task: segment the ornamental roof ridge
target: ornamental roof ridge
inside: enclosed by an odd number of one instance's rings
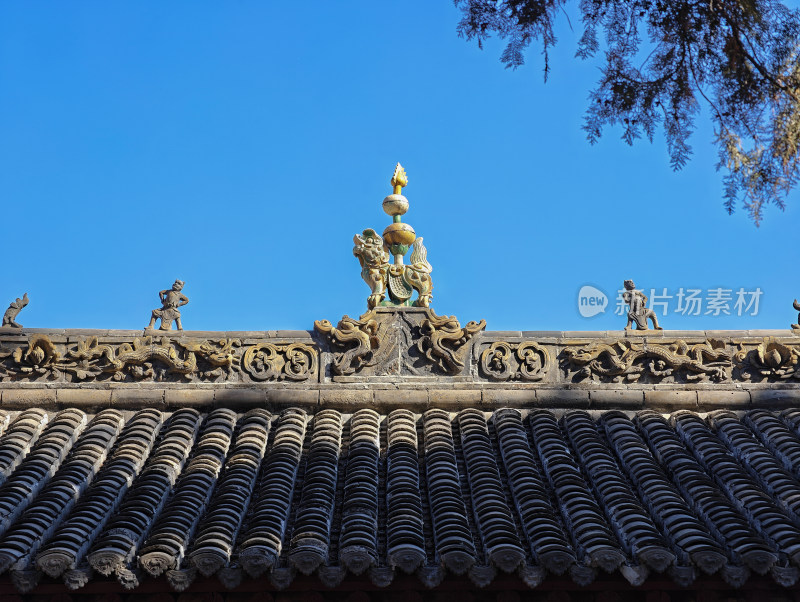
[[[68,403],[98,408],[121,403],[142,408],[152,399],[159,405],[194,404],[204,408],[224,404],[233,408],[290,403],[308,408],[365,406],[458,407],[471,402],[488,406],[614,408],[714,408],[786,407],[800,403],[800,337],[791,331],[771,330],[715,331],[486,331],[484,321],[463,324],[454,316],[438,316],[432,309],[376,307],[357,318],[344,317],[336,325],[320,319],[313,330],[227,332],[18,329],[0,332],[0,407],[62,407]]]

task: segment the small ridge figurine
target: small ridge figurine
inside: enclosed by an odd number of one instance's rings
[[[25,293],[22,299],[18,298],[13,302],[9,306],[5,312],[2,321],[2,327],[7,327],[22,328],[22,325],[16,322],[15,320],[20,311],[29,303],[28,293]]]
[[[162,309],[153,309],[150,322],[145,330],[151,330],[155,328],[155,323],[157,319],[161,320],[160,330],[167,331],[172,330],[172,322],[175,321],[178,330],[183,330],[181,320],[181,313],[178,308],[185,305],[189,302],[188,298],[181,292],[184,286],[184,282],[177,279],[170,289],[160,291],[159,294],[162,304]]]
[[[636,330],[647,330],[648,326],[647,322],[648,318],[652,321],[655,330],[662,330],[658,323],[657,317],[654,311],[646,307],[648,297],[641,291],[635,289],[635,283],[631,280],[625,280],[624,285],[625,291],[622,296],[625,303],[627,303],[630,309],[628,313],[628,321],[625,330],[630,330],[634,321],[636,324]]]
[[[799,312],[800,312],[800,304],[796,298],[793,303],[793,308]],[[800,313],[798,316],[798,322],[797,324],[793,324],[791,325],[792,329],[799,330],[800,330]]]

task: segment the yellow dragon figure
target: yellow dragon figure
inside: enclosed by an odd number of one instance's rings
[[[413,305],[419,307],[429,307],[432,297],[432,281],[430,274],[433,268],[427,260],[427,251],[421,237],[416,239],[412,246],[409,265],[389,264],[389,254],[382,238],[374,229],[365,229],[362,234],[355,234],[353,253],[358,259],[362,268],[361,276],[370,288],[371,292],[368,298],[368,308],[372,309],[379,305],[401,306],[412,305],[409,301],[415,289],[420,295]],[[385,300],[388,292],[389,300]]]

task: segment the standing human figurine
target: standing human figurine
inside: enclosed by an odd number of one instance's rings
[[[156,320],[160,318],[161,321],[160,330],[168,331],[172,329],[172,322],[175,321],[178,330],[183,330],[181,320],[181,314],[178,308],[185,305],[189,302],[188,298],[181,292],[185,283],[177,279],[170,289],[160,291],[159,294],[162,304],[162,309],[153,309],[150,322],[145,330],[150,330],[154,329]]]
[[[2,322],[2,327],[7,327],[22,328],[22,325],[16,322],[15,320],[20,311],[27,305],[29,301],[27,293],[25,293],[22,299],[18,298],[10,304],[3,317]]]
[[[800,312],[800,304],[796,298],[793,303],[793,308],[799,312]],[[796,330],[800,330],[800,313],[798,316],[798,323],[796,324],[792,324],[791,327]]]
[[[627,303],[630,309],[628,313],[628,321],[625,330],[630,330],[633,323],[635,321],[637,330],[647,330],[648,326],[647,322],[648,318],[652,321],[654,329],[658,330],[662,330],[658,323],[657,317],[654,311],[646,307],[648,297],[641,291],[635,289],[635,283],[631,280],[625,280],[624,285],[625,291],[622,296],[624,302]]]

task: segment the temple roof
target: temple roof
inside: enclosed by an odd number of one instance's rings
[[[77,590],[92,580],[115,580],[127,588],[163,574],[172,589],[182,591],[200,576],[216,575],[226,587],[264,574],[276,588],[288,587],[297,574],[315,574],[324,586],[337,586],[348,574],[363,575],[383,587],[405,572],[415,574],[425,586],[436,586],[449,574],[465,574],[478,585],[487,585],[498,573],[517,573],[531,588],[560,574],[585,585],[604,572],[620,574],[634,586],[661,572],[683,586],[708,573],[740,586],[752,574],[769,575],[779,585],[794,585],[800,574],[800,410],[661,414],[650,410],[597,412],[500,409],[490,413],[472,407],[455,413],[435,408],[420,414],[401,409],[382,414],[366,407],[347,415],[328,408],[312,414],[296,407],[273,413],[258,408],[241,414],[223,407],[202,415],[194,409],[121,411],[109,409],[90,416],[74,408],[55,413],[34,409],[3,414],[0,455],[0,567],[23,592],[50,578]]]

